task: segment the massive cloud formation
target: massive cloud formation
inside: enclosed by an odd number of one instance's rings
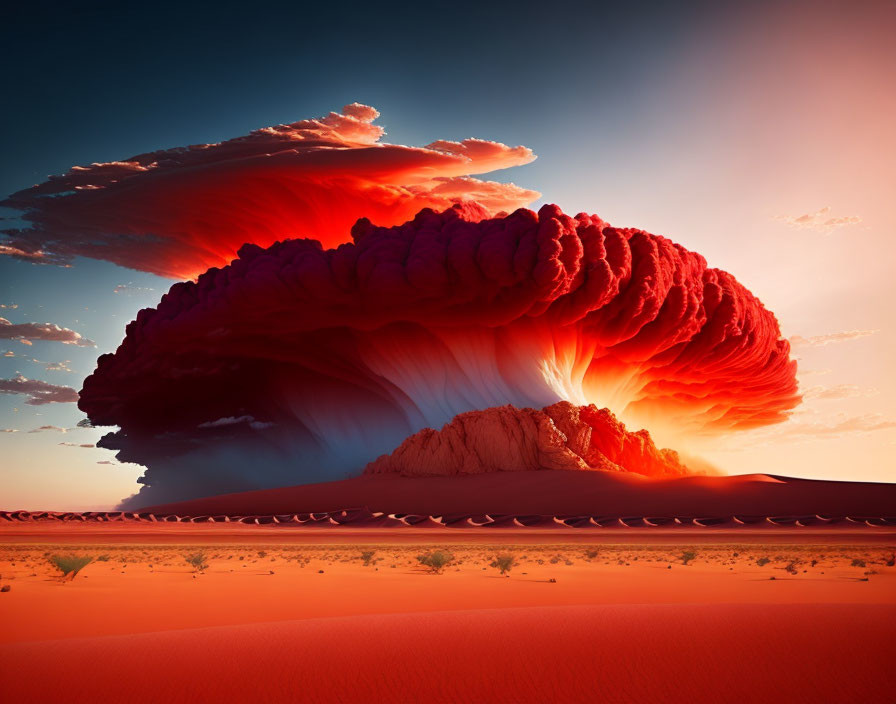
[[[492,219],[478,206],[463,205],[438,213],[426,209],[401,227],[376,227],[363,218],[351,230],[353,242],[329,250],[312,240],[293,240],[268,247],[245,245],[232,265],[202,274],[196,283],[176,283],[155,309],[141,310],[116,353],[100,357],[96,372],[86,380],[79,404],[95,425],[118,425],[122,430],[105,436],[99,446],[119,450],[118,459],[147,465],[143,491],[130,505],[158,503],[218,492],[288,485],[350,476],[424,426],[438,428],[462,412],[502,405],[540,408],[562,400],[609,408],[631,427],[648,429],[665,444],[670,437],[756,427],[781,421],[798,401],[795,367],[774,316],[728,273],[707,267],[705,259],[666,239],[635,229],[614,228],[593,215],[566,216],[554,205]]]
[[[355,103],[325,117],[255,130],[248,135],[214,144],[195,145],[137,155],[121,161],[80,166],[0,201],[0,206],[18,209],[31,227],[1,231],[9,238],[0,244],[0,253],[37,263],[66,264],[74,255],[95,258],[172,278],[191,279],[213,266],[227,265],[245,242],[265,247],[288,238],[313,237],[328,247],[343,243],[351,225],[362,216],[387,226],[404,222],[425,206],[442,210],[453,203],[475,199],[491,213],[514,210],[535,200],[541,194],[512,185],[469,178],[473,175],[528,163],[535,158],[530,149],[471,138],[459,142],[440,140],[421,148],[380,143],[384,128],[373,124],[379,113],[370,107]]]

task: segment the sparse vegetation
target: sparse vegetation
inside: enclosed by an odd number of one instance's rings
[[[422,565],[429,568],[432,573],[439,574],[445,566],[451,563],[454,558],[452,554],[443,550],[435,550],[428,553],[424,553],[417,556],[417,561]]]
[[[513,555],[509,554],[503,554],[499,555],[496,555],[490,565],[493,568],[498,569],[501,575],[504,575],[512,569],[516,565],[516,561]]]
[[[76,546],[72,545],[13,546],[0,549],[0,586],[44,580],[51,573],[65,583],[81,575],[85,585],[99,581],[104,588],[115,580],[128,589],[135,588],[130,579],[143,575],[156,581],[179,572],[183,581],[188,573],[195,574],[194,584],[230,571],[237,578],[277,575],[278,580],[308,579],[320,570],[319,578],[336,578],[363,565],[365,575],[381,566],[393,578],[400,572],[443,574],[456,571],[455,578],[475,577],[480,570],[497,577],[528,575],[527,579],[544,584],[570,564],[569,572],[594,577],[610,572],[620,575],[633,570],[646,577],[696,563],[700,568],[743,578],[767,580],[772,575],[790,585],[809,579],[854,582],[860,578],[886,579],[896,568],[895,547],[885,544],[857,544],[826,546],[794,544],[708,544],[702,545],[576,544],[552,543],[538,546],[495,543],[467,545],[460,541],[456,544],[419,546],[363,543],[333,546],[311,544],[300,548],[263,543],[221,546],[199,543],[150,548],[121,545]],[[92,562],[106,563],[82,572]],[[698,576],[689,569],[678,577]]]
[[[64,580],[69,576],[72,581],[80,571],[94,560],[93,556],[60,555],[56,554],[48,557],[50,564],[60,571]]]
[[[186,562],[192,566],[196,572],[202,572],[208,568],[207,555],[204,551],[200,550],[184,556]]]

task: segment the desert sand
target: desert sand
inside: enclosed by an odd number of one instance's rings
[[[890,661],[896,645],[892,624],[896,613],[896,534],[868,528],[841,541],[829,532],[827,544],[804,544],[796,531],[791,544],[768,541],[755,532],[716,533],[735,541],[653,544],[626,540],[636,529],[573,543],[567,538],[583,534],[572,529],[544,533],[538,544],[503,539],[520,533],[468,533],[411,531],[368,531],[364,544],[345,542],[352,534],[335,527],[322,542],[323,531],[271,529],[266,526],[156,526],[157,536],[182,528],[193,543],[136,542],[122,526],[89,527],[72,543],[58,527],[39,536],[39,524],[0,532],[0,584],[12,587],[0,595],[0,668],[5,696],[10,700],[92,702],[122,699],[135,702],[237,700],[317,702],[609,701],[886,702],[896,682]],[[47,557],[71,553],[97,557],[71,581],[62,581]],[[439,575],[429,572],[415,558],[438,547],[455,558]],[[490,564],[496,554],[510,554],[517,563],[504,578]],[[196,572],[184,558],[195,551],[205,552],[208,568]]]

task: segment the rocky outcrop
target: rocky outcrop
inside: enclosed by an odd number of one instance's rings
[[[599,409],[593,405],[578,407],[568,402],[560,402],[540,410],[528,408],[519,409],[509,405],[459,414],[440,430],[427,428],[409,437],[391,454],[382,456],[365,467],[364,474],[395,474],[405,476],[442,476],[479,474],[506,471],[557,470],[599,470],[629,472],[647,476],[681,475],[690,473],[673,450],[656,448],[647,430],[631,432],[607,409]]]

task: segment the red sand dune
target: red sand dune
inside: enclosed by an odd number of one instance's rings
[[[146,507],[141,510],[158,514],[198,515],[263,515],[337,511],[350,507],[366,507],[374,512],[418,514],[423,516],[532,515],[634,517],[653,516],[720,517],[811,516],[817,514],[836,516],[892,516],[896,505],[896,484],[807,480],[758,474],[727,477],[691,476],[658,479],[617,472],[556,470],[550,471],[498,472],[478,475],[443,477],[364,476],[341,481],[216,496],[172,504]]]
[[[551,701],[652,702],[881,702],[891,700],[896,674],[891,661],[896,642],[892,624],[896,611],[892,605],[832,604],[619,604],[615,605],[516,608],[324,618],[105,637],[65,639],[0,646],[6,701],[101,702],[115,691],[117,699],[136,702],[237,701],[362,702],[546,702]]]
[[[426,428],[409,437],[390,454],[382,456],[365,467],[364,474],[399,474],[403,476],[446,476],[487,473],[496,471],[555,470],[600,470],[632,472],[648,476],[685,474],[689,471],[680,462],[676,451],[656,448],[647,430],[631,432],[607,408],[599,409],[594,405],[576,406],[565,400],[539,410],[508,405],[459,414],[439,430]]]

